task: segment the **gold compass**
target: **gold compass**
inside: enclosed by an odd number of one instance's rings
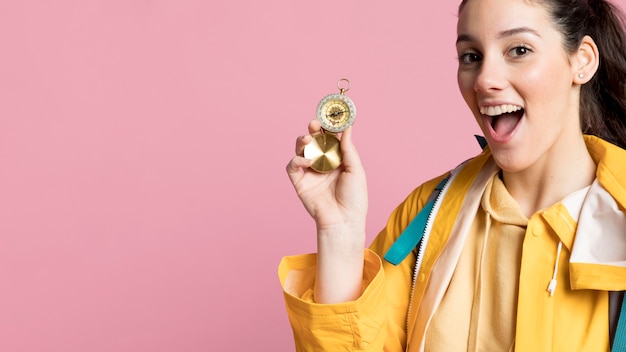
[[[329,94],[320,101],[317,107],[317,119],[320,121],[322,129],[321,133],[313,135],[314,140],[305,147],[304,152],[304,157],[313,161],[311,168],[316,171],[324,173],[329,172],[337,168],[342,163],[342,155],[340,147],[340,141],[336,134],[342,132],[352,125],[356,117],[356,107],[350,98],[344,94],[350,89],[350,82],[346,79],[340,79],[337,84],[340,93]]]
[[[351,99],[344,94],[346,92],[350,89],[350,82],[346,79],[342,79],[338,82],[337,86],[340,91],[340,94],[332,94],[328,95],[321,100],[317,107],[317,117],[321,124],[323,129],[329,132],[338,133],[343,131],[352,125],[356,116],[356,109],[354,104]]]

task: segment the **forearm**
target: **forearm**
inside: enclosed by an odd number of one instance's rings
[[[337,303],[355,300],[360,296],[362,289],[365,236],[365,224],[356,226],[329,230],[318,230],[317,242],[318,248],[318,257],[314,298],[317,303]]]

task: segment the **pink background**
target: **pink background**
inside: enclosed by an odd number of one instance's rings
[[[276,273],[281,256],[315,251],[315,228],[293,192],[283,168],[292,156],[296,136],[304,133],[320,98],[336,91],[337,79],[347,77],[353,84],[348,94],[358,107],[354,138],[368,172],[370,195],[369,241],[376,235],[391,210],[419,183],[443,172],[479,151],[472,134],[479,132],[456,87],[455,30],[457,1],[407,1],[229,1],[85,0],[39,1],[26,0],[0,2],[0,351],[291,351],[293,342]]]

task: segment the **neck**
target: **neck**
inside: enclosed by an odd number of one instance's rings
[[[596,166],[585,145],[581,134],[579,140],[574,144],[574,148],[570,148],[560,153],[549,153],[531,167],[517,172],[509,172],[503,171],[502,175],[504,183],[510,193],[517,202],[523,214],[529,218],[536,212],[549,207],[558,202],[571,193],[590,185],[595,178]]]

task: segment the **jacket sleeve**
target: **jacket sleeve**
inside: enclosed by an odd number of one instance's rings
[[[381,262],[379,257],[374,253],[366,249],[363,278],[363,290],[361,295],[357,300],[338,304],[318,304],[313,301],[313,291],[315,276],[316,254],[284,257],[279,267],[280,280],[283,287],[288,316],[293,330],[296,347],[296,351],[381,351],[384,338],[382,333],[385,322],[385,313],[384,309],[386,297],[384,293],[384,273],[381,269]]]
[[[392,213],[386,226],[373,242],[369,249],[365,249],[365,257],[361,296],[354,301],[335,304],[323,304],[315,303],[313,295],[315,282],[316,262],[316,254],[312,254],[284,257],[279,266],[279,277],[283,290],[288,315],[292,328],[297,351],[400,351],[405,349],[406,341],[406,322],[412,282],[412,271],[416,256],[412,254],[396,267],[381,259],[386,251],[423,206],[429,195],[442,177],[429,181],[415,190]]]

